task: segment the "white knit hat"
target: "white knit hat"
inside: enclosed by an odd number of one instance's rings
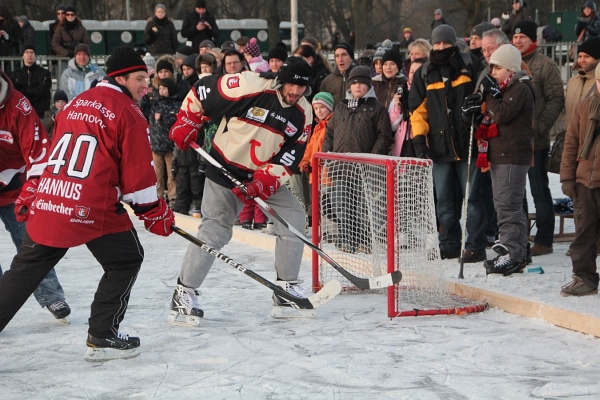
[[[516,72],[521,70],[521,54],[517,48],[510,44],[504,44],[494,51],[491,56],[489,61],[490,65],[497,65],[505,68],[512,71]]]

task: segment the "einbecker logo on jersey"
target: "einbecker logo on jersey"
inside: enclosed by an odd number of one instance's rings
[[[239,77],[235,76],[237,77],[231,77],[227,78],[226,84],[229,89],[237,88],[240,87],[240,82]]]
[[[57,204],[50,201],[45,201],[42,199],[38,199],[35,203],[35,209],[41,210],[67,215],[72,215],[74,209],[71,207],[65,207],[63,203]]]
[[[6,142],[10,144],[13,144],[14,140],[12,134],[9,132],[4,130],[0,130],[0,141]]]
[[[32,107],[28,100],[24,97],[20,99],[16,107],[25,115],[27,115],[31,113],[32,109]]]

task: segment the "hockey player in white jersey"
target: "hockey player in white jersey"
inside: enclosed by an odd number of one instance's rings
[[[205,77],[197,82],[184,100],[176,122],[169,134],[181,150],[187,148],[191,142],[196,140],[203,121],[209,119],[220,126],[213,140],[210,155],[246,186],[246,194],[239,188],[233,188],[232,182],[213,165],[208,164],[202,207],[203,218],[197,237],[218,250],[230,241],[235,219],[245,203],[258,196],[279,212],[296,230],[303,231],[305,222],[303,209],[297,199],[284,185],[291,175],[298,172],[298,166],[303,156],[312,121],[312,108],[304,96],[310,94],[311,67],[300,57],[289,57],[277,74],[277,79],[266,79],[253,72]],[[198,289],[206,277],[216,257],[191,244],[185,255],[172,301],[169,322],[184,325],[198,325],[204,313],[198,302]],[[277,221],[274,228],[278,236],[275,251],[276,283],[294,296],[307,297],[298,278],[304,244]],[[274,295],[274,316],[283,315],[282,308],[293,309],[293,304]],[[314,310],[306,310],[312,316]],[[304,310],[293,310],[301,314]]]

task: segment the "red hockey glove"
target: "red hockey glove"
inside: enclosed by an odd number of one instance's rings
[[[180,110],[177,116],[177,120],[170,130],[169,134],[169,138],[174,141],[178,148],[182,150],[187,149],[191,141],[196,140],[200,129],[202,126],[204,118],[201,116],[197,116],[183,110]]]
[[[246,189],[246,193],[240,188],[236,186],[233,190],[234,194],[239,197],[241,201],[247,204],[251,202],[253,197],[259,197],[264,200],[265,200],[276,192],[281,185],[276,177],[262,170],[259,170],[254,173],[252,182],[245,183]]]
[[[168,236],[172,233],[171,226],[175,223],[173,211],[168,206],[164,199],[160,198],[156,206],[150,210],[140,215],[139,214],[139,219],[144,221],[144,225],[147,230],[152,233],[163,236]]]
[[[27,222],[31,205],[35,199],[39,181],[37,177],[26,181],[23,186],[18,198],[15,202],[15,206],[14,211],[16,215],[16,220],[19,222]]]

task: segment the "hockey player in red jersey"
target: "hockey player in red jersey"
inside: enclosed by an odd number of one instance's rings
[[[291,175],[298,172],[298,167],[303,155],[312,121],[312,108],[304,96],[310,94],[311,67],[300,57],[289,57],[281,68],[275,80],[263,78],[252,72],[204,77],[197,82],[184,100],[175,124],[169,134],[179,148],[184,149],[195,139],[205,117],[220,125],[213,140],[210,154],[241,182],[245,182],[249,196],[260,196],[297,230],[303,231],[305,223],[304,211],[296,197],[284,185]],[[232,227],[245,202],[254,201],[238,188],[232,190],[233,184],[214,166],[208,163],[202,206],[202,220],[197,237],[214,248],[221,249],[232,238]],[[216,257],[191,244],[185,255],[172,301],[169,322],[184,325],[197,325],[204,312],[199,306],[197,288],[202,284]],[[277,236],[275,256],[276,283],[295,296],[306,297],[298,279],[303,247],[302,242],[277,221],[274,226]],[[284,299],[274,296],[274,307],[290,306]]]
[[[48,271],[54,267],[71,247],[85,244],[105,271],[92,302],[88,330],[86,359],[90,361],[131,357],[138,354],[140,339],[119,332],[119,326],[124,317],[131,290],[141,266],[144,254],[136,232],[121,201],[128,203],[150,232],[165,236],[170,235],[174,217],[163,199],[158,199],[155,187],[156,180],[149,143],[147,123],[136,103],[147,90],[147,66],[132,48],[116,48],[106,63],[108,76],[94,87],[76,97],[57,115],[53,144],[47,164],[37,186],[33,186],[29,196],[23,200],[21,215],[29,217],[26,237],[9,270],[0,281],[0,332],[7,325]]]
[[[0,218],[9,233],[16,248],[20,247],[25,235],[25,217],[17,214],[31,191],[35,188],[47,161],[50,141],[36,113],[31,104],[23,94],[15,90],[10,80],[0,71]],[[55,270],[52,268],[33,293],[40,306],[47,308],[55,317],[63,322],[68,323],[68,316],[71,311],[65,300],[63,289],[58,280]],[[0,266],[0,278],[3,270]]]

